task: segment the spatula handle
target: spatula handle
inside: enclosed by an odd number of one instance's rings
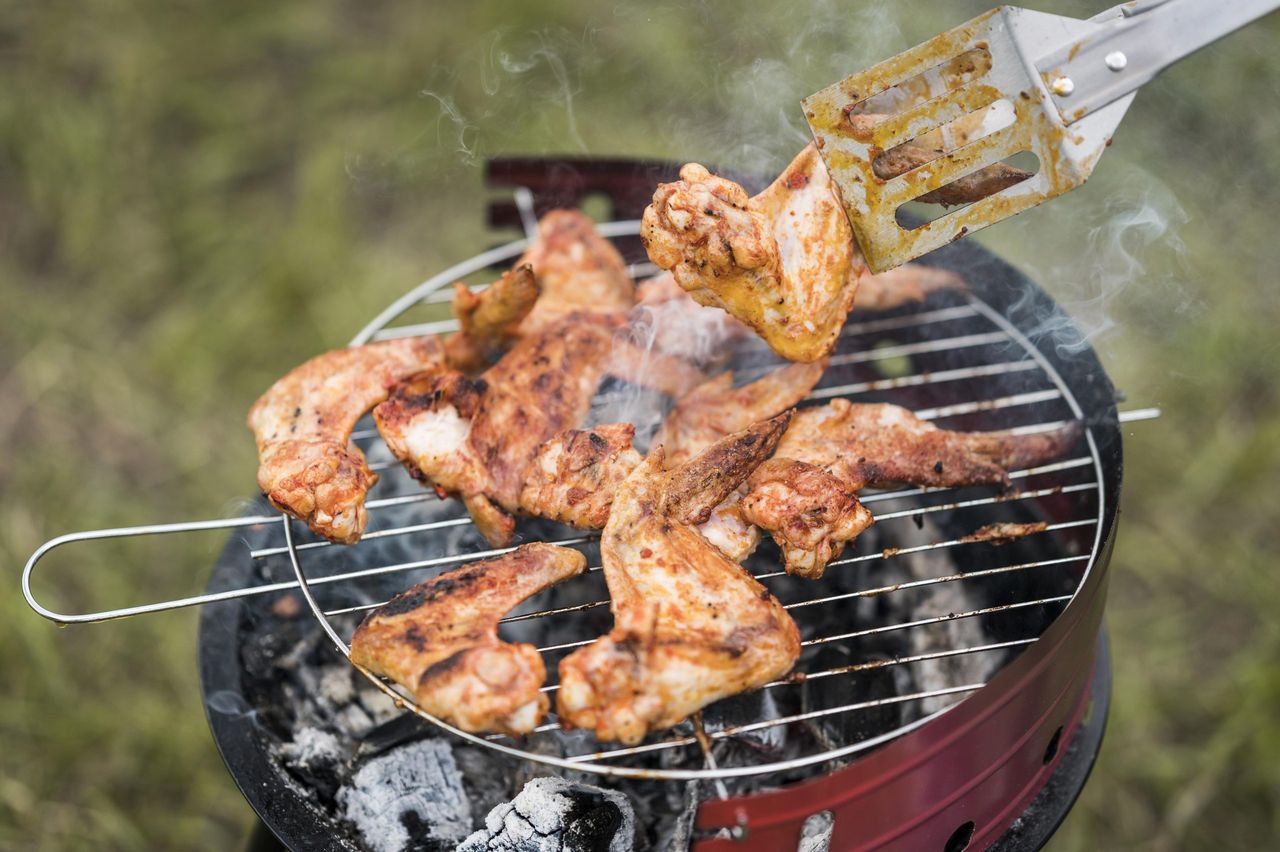
[[[1144,3],[1124,4],[1093,19],[1106,19],[1099,31],[1068,43],[1035,63],[1049,87],[1052,99],[1068,125],[1138,89],[1169,65],[1280,7],[1280,0],[1148,0]]]

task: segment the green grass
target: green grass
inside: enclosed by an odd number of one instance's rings
[[[214,4],[7,3],[0,10],[0,574],[0,653],[7,679],[0,703],[0,847],[31,849],[227,849],[239,842],[250,816],[207,736],[196,679],[193,612],[59,631],[28,611],[17,591],[20,564],[46,538],[75,529],[224,515],[253,489],[254,454],[242,414],[276,375],[312,354],[341,344],[383,305],[428,274],[485,246],[479,162],[492,153],[593,152],[697,159],[745,169],[777,168],[803,141],[796,99],[982,10],[984,3],[709,4],[677,8],[585,3],[409,6],[329,2],[284,6],[239,1]],[[1108,614],[1116,657],[1116,698],[1103,759],[1053,848],[1264,848],[1280,830],[1280,619],[1280,589],[1271,570],[1280,546],[1280,287],[1275,215],[1280,209],[1279,21],[1271,20],[1180,66],[1141,95],[1089,187],[982,235],[1098,329],[1102,357],[1134,405],[1162,405],[1162,420],[1130,427],[1123,512]],[[48,597],[68,608],[131,602],[200,588],[218,542],[200,539],[103,550],[81,547],[52,562]],[[1114,227],[1146,208],[1170,218],[1170,227]],[[1052,4],[1078,12],[1103,4]]]

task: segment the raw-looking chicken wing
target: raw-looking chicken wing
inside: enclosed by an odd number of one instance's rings
[[[541,289],[541,294],[531,312],[519,326],[522,335],[538,332],[565,315],[578,312],[623,314],[634,306],[634,286],[622,257],[609,241],[600,235],[589,218],[578,210],[552,210],[539,219],[537,237],[517,262],[517,266],[527,264],[532,267]]]
[[[444,349],[436,338],[404,338],[333,351],[310,359],[277,381],[255,403],[248,414],[248,425],[254,433],[260,460],[257,482],[272,504],[306,522],[313,531],[332,541],[350,544],[359,540],[368,521],[364,503],[366,493],[377,480],[360,450],[348,444],[357,419],[388,396],[394,384],[411,374],[444,368]]]
[[[498,638],[498,622],[514,607],[531,596],[583,571],[587,562],[580,552],[537,542],[492,559],[461,566],[404,591],[368,615],[358,627],[351,644],[350,660],[409,689],[420,709],[472,734],[491,731],[512,735],[528,734],[538,725],[549,707],[549,700],[540,690],[546,674],[542,658],[533,645],[507,643]]]
[[[614,620],[612,632],[561,661],[557,709],[562,725],[593,730],[599,739],[635,745],[649,732],[670,727],[714,701],[763,684],[786,674],[800,655],[799,630],[778,600],[742,567],[726,558],[689,526],[704,516],[772,451],[789,418],[785,414],[723,439],[686,464],[667,471],[661,447],[655,448],[619,489],[600,546]]]
[[[391,450],[416,477],[435,487],[439,494],[459,494],[485,538],[498,547],[510,542],[525,481],[545,443],[567,429],[575,429],[586,415],[612,349],[613,333],[620,319],[615,316],[570,315],[523,339],[478,380],[455,373],[429,374],[406,382],[375,410],[375,423]]]
[[[521,264],[506,273],[489,287],[477,294],[461,283],[455,284],[453,312],[460,325],[459,331],[445,339],[445,349],[450,367],[468,373],[481,371],[497,360],[518,339],[518,329],[539,298],[539,286],[531,265]]]
[[[1083,427],[1076,422],[1048,432],[1024,434],[1005,432],[959,432],[940,429],[903,408],[886,404],[852,404],[839,398],[823,406],[798,410],[774,457],[752,475],[742,505],[746,519],[773,533],[787,560],[787,571],[809,577],[821,577],[827,561],[839,554],[845,542],[860,533],[870,520],[853,495],[862,488],[902,483],[928,487],[951,487],[986,484],[1009,485],[1008,470],[1042,463],[1065,453],[1077,440]],[[797,507],[811,505],[813,514],[797,516]],[[804,467],[783,465],[783,460],[803,463]]]
[[[766,190],[750,199],[740,185],[713,175],[697,163],[683,166],[679,181],[659,186],[643,217],[641,237],[653,262],[673,273],[677,282],[701,304],[722,308],[754,329],[776,353],[792,361],[812,362],[831,350],[853,301],[863,263],[837,192],[814,145],[807,146]]]

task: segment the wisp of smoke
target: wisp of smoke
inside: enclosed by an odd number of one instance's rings
[[[1045,278],[1056,301],[1065,311],[1037,317],[1029,336],[1036,341],[1048,338],[1061,354],[1075,353],[1116,327],[1117,302],[1131,286],[1159,286],[1168,291],[1169,301],[1176,300],[1177,281],[1160,279],[1148,272],[1148,266],[1158,258],[1163,262],[1172,259],[1175,266],[1181,266],[1186,250],[1178,231],[1188,220],[1187,214],[1170,191],[1152,175],[1132,167],[1123,174],[1110,180],[1106,199],[1084,213],[1085,221],[1064,229],[1063,233],[1082,232],[1084,241],[1068,263],[1056,265]],[[1029,298],[1024,298],[1009,310],[1014,316],[1029,307]],[[1041,214],[1051,216],[1057,211],[1047,207]]]

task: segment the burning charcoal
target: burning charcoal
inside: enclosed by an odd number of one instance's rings
[[[398,852],[409,849],[450,850],[471,828],[471,806],[463,790],[462,780],[447,742],[432,739],[412,743],[367,761],[336,795],[346,818],[355,825],[364,842],[375,852]]]
[[[485,817],[485,828],[473,834],[457,847],[459,852],[628,852],[634,848],[635,819],[633,809],[627,798],[620,793],[552,777],[532,779],[513,801],[495,808]]]

